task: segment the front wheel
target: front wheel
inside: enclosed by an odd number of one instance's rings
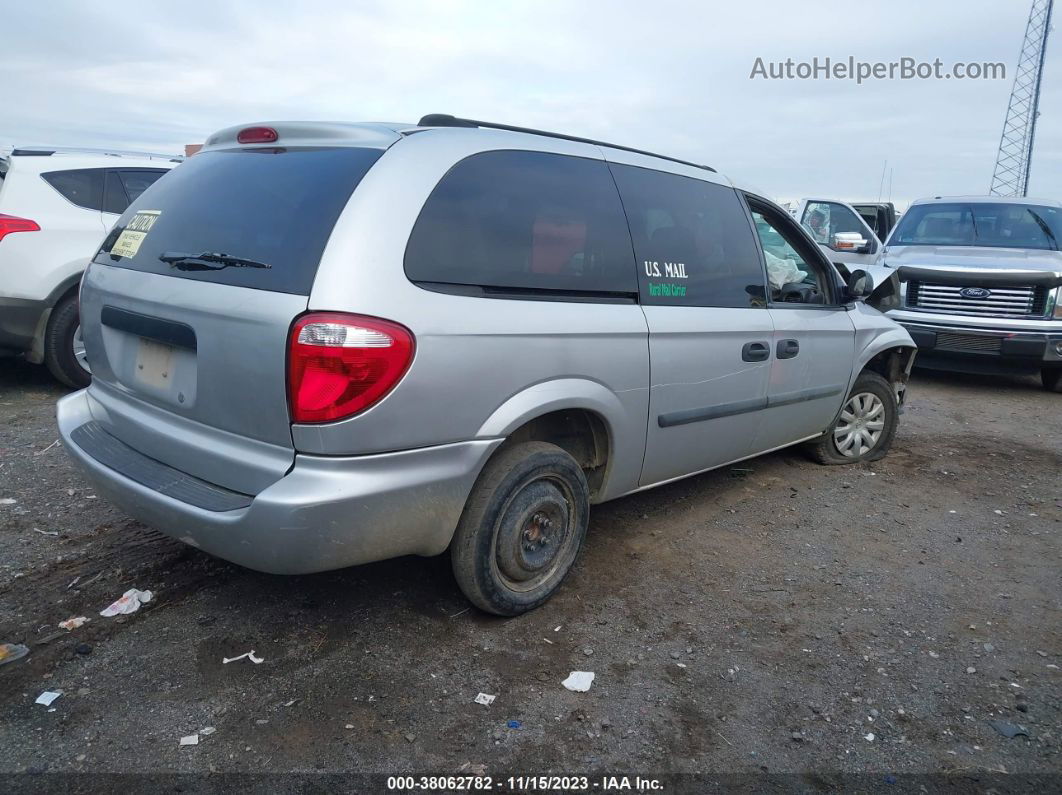
[[[857,379],[847,398],[835,425],[828,432],[808,446],[809,453],[819,463],[828,465],[880,460],[887,454],[893,440],[898,422],[898,405],[894,390],[883,377],[873,372],[864,372]]]
[[[585,538],[589,513],[589,490],[581,467],[564,449],[544,442],[527,442],[500,450],[487,464],[473,487],[451,545],[451,563],[458,585],[471,602],[486,612],[513,617],[539,606],[554,594],[572,567]]]
[[[1041,370],[1041,378],[1043,387],[1049,391],[1058,393],[1062,393],[1062,367],[1046,367]]]

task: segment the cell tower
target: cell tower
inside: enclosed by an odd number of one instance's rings
[[[1027,196],[1044,62],[1054,0],[1033,0],[1009,102],[990,190],[991,195],[1008,196]]]

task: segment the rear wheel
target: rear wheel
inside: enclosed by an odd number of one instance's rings
[[[894,391],[889,383],[881,376],[873,372],[864,372],[857,379],[833,428],[808,446],[809,453],[818,462],[824,464],[843,464],[877,460],[886,456],[894,437],[898,421],[898,406]]]
[[[91,374],[88,367],[79,319],[77,297],[72,295],[59,302],[53,310],[49,319],[44,342],[44,362],[54,377],[68,386],[79,388],[87,387],[91,380]]]
[[[478,479],[467,502],[451,546],[452,567],[460,589],[479,608],[498,615],[515,616],[541,605],[556,591],[572,567],[585,538],[589,512],[589,492],[584,473],[575,460],[561,448],[544,442],[528,442],[500,450],[488,463]]]
[[[1048,368],[1046,367],[1041,370],[1041,378],[1044,388],[1050,391],[1062,393],[1062,367],[1054,367]]]

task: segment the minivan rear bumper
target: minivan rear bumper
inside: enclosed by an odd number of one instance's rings
[[[211,554],[255,570],[279,574],[301,574],[335,569],[409,554],[434,555],[443,552],[449,544],[474,481],[491,453],[503,439],[478,440],[391,453],[352,457],[296,456],[294,466],[285,476],[250,498],[248,506],[235,510],[209,510],[171,496],[123,474],[94,457],[76,441],[87,437],[73,432],[94,421],[84,389],[59,400],[57,412],[61,441],[100,493],[134,517],[171,536]]]

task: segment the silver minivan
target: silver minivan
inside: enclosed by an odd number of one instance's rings
[[[471,601],[486,611],[512,616],[538,606],[558,588],[583,545],[590,506],[802,441],[821,463],[867,462],[884,456],[893,438],[915,349],[908,333],[871,306],[867,276],[856,270],[847,284],[791,215],[760,196],[738,189],[711,168],[585,139],[431,115],[416,125],[279,123],[230,128],[211,136],[203,150],[153,185],[122,215],[85,274],[79,299],[92,385],[59,401],[58,420],[64,444],[99,490],[134,517],[211,554],[269,573],[318,572],[407,554],[436,555],[449,549],[457,582]]]

